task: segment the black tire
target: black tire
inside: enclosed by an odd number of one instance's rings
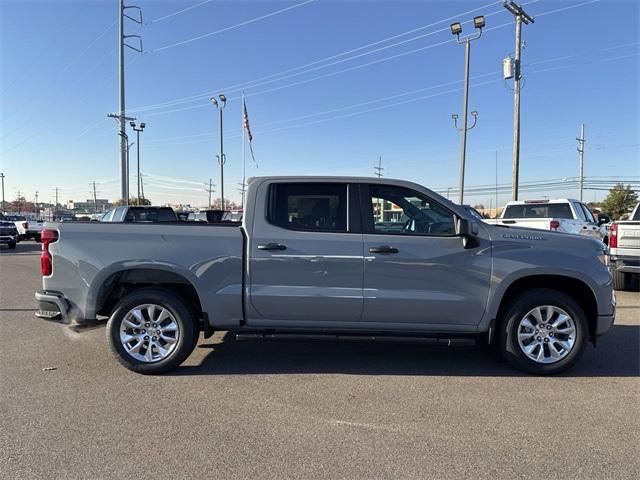
[[[16,243],[14,240],[13,242],[9,242],[8,244],[8,248],[11,249],[15,249],[16,247]]]
[[[145,288],[133,292],[122,298],[115,308],[107,324],[107,336],[112,353],[121,364],[130,370],[143,374],[158,374],[167,372],[179,366],[193,351],[198,341],[199,331],[195,314],[184,302],[170,291],[158,288]],[[165,308],[172,314],[179,328],[178,340],[173,350],[163,359],[150,363],[139,360],[128,354],[120,340],[120,333],[125,316],[137,305],[154,304]]]
[[[614,269],[612,273],[613,275],[613,284],[614,290],[623,291],[628,289],[629,283],[629,276],[624,272],[619,271]]]
[[[588,322],[584,311],[574,299],[563,293],[552,289],[538,288],[519,293],[521,294],[510,303],[500,321],[500,328],[498,332],[498,346],[504,358],[516,368],[531,373],[541,375],[548,375],[560,373],[574,366],[582,355],[588,339]],[[570,351],[562,358],[554,363],[539,363],[527,356],[519,345],[518,338],[518,330],[520,321],[529,312],[535,308],[544,305],[549,305],[562,309],[573,319],[575,326],[575,341]]]

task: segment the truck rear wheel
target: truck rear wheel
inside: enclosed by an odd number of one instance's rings
[[[147,374],[157,374],[169,371],[177,367],[191,354],[197,343],[199,330],[193,313],[180,299],[167,290],[152,288],[145,288],[131,293],[120,300],[107,323],[107,336],[112,351],[118,361],[127,368],[138,373]]]
[[[556,374],[571,368],[579,359],[585,347],[587,338],[587,321],[585,313],[575,300],[563,293],[555,290],[540,288],[522,292],[507,308],[501,323],[499,347],[503,356],[516,368],[535,374]]]

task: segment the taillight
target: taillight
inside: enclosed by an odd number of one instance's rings
[[[52,257],[49,251],[49,245],[54,242],[58,240],[58,233],[56,230],[48,229],[43,229],[41,233],[42,250],[41,257],[41,272],[43,276],[48,276],[52,274]]]
[[[551,220],[550,223],[550,230],[555,231],[559,228],[560,224],[560,222],[556,220]]]
[[[618,227],[617,224],[613,223],[610,228],[609,245],[610,248],[617,248],[617,243],[618,238],[617,235],[617,231]]]

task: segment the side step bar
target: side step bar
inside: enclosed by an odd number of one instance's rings
[[[236,341],[257,341],[280,340],[335,341],[368,342],[403,343],[418,343],[435,345],[456,346],[472,346],[476,344],[475,338],[463,337],[456,337],[452,338],[443,336],[436,337],[420,336],[373,335],[324,334],[294,333],[238,333],[235,335]]]

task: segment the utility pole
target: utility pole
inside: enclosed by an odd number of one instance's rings
[[[16,198],[18,206],[18,213],[21,213],[21,205],[22,207],[21,197],[22,193],[19,189],[17,192],[17,198]]]
[[[521,35],[522,23],[526,25],[530,23],[534,23],[534,18],[525,12],[520,5],[512,1],[506,2],[502,5],[515,16],[515,57],[514,62],[515,72],[513,73],[514,83],[514,134],[513,157],[512,190],[512,200],[518,200],[519,168],[520,146],[520,94],[522,37]],[[512,78],[509,76],[505,76],[505,78]]]
[[[145,199],[144,191],[143,176],[144,175],[140,174],[140,183],[142,199]]]
[[[585,126],[582,122],[580,136],[581,137],[577,138],[578,144],[577,150],[579,154],[579,200],[583,202],[584,178],[584,145],[586,141],[585,138],[585,132],[584,134]]]
[[[137,134],[137,141],[136,139],[137,147],[137,204],[140,205],[141,196],[140,164],[140,134],[144,129],[146,125],[143,121],[138,128],[135,122],[131,120],[130,125]]]
[[[382,159],[381,155],[379,158],[378,165],[376,166],[374,166],[375,173],[374,174],[379,178],[383,177],[383,173],[382,173],[384,169],[381,165]]]
[[[93,188],[94,206],[94,213],[97,213],[97,201],[96,186],[96,182],[94,181],[92,182]]]
[[[4,211],[6,207],[5,204],[5,192],[4,183],[5,175],[4,173],[0,173],[0,175],[2,186],[2,206],[0,209],[0,211]]]
[[[211,177],[209,180],[208,188],[204,190],[208,192],[208,207],[210,211],[212,208],[212,194],[214,191],[212,181]]]
[[[125,90],[125,46],[142,54],[142,38],[138,35],[126,35],[124,31],[124,21],[125,17],[137,23],[142,27],[142,11],[140,7],[136,6],[125,6],[124,0],[119,0],[119,33],[118,37],[119,41],[119,105],[120,109],[117,117],[119,121],[120,149],[120,168],[121,194],[122,198],[127,200],[126,204],[128,204],[129,193],[127,181],[127,150],[126,121]],[[126,38],[134,37],[139,40],[139,46],[135,47],[126,43]],[[139,13],[139,18],[135,18],[126,14],[126,9],[137,9]]]
[[[57,219],[58,207],[58,200],[59,188],[57,187],[55,187],[55,201],[54,212],[54,216],[53,220],[55,221]]]
[[[34,204],[36,219],[37,220],[39,216],[38,199],[38,191],[35,191],[35,206]]]
[[[461,39],[460,34],[462,31],[462,24],[458,22],[451,24],[451,31],[456,37],[457,43],[465,43],[464,91],[463,102],[462,127],[458,128],[457,123],[458,115],[453,113],[454,127],[462,132],[461,139],[461,162],[460,173],[459,202],[462,206],[464,202],[464,185],[466,154],[467,131],[475,127],[477,120],[478,111],[472,111],[473,121],[472,125],[468,127],[468,104],[469,82],[470,52],[471,41],[481,38],[482,30],[486,24],[483,16],[478,16],[474,18],[474,25],[478,32],[467,36]]]
[[[226,162],[226,158],[224,154],[223,125],[223,110],[226,105],[227,98],[223,93],[218,96],[220,103],[215,97],[211,97],[210,102],[216,107],[219,112],[220,140],[220,153],[217,157],[220,165],[220,169],[221,185],[221,209],[225,211],[224,192],[224,165]]]

